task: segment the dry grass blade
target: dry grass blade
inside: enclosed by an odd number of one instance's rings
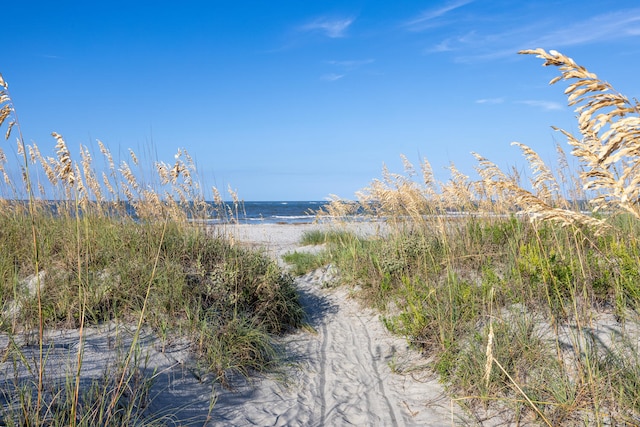
[[[553,425],[549,421],[535,404],[531,400],[525,392],[499,362],[494,358],[491,359],[505,375],[514,386],[518,392],[522,395],[531,407],[534,410],[547,426],[551,427]]]

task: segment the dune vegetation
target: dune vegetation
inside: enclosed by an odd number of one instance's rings
[[[405,173],[387,171],[356,195],[356,201],[333,200],[318,215],[340,220],[358,214],[384,224],[384,234],[367,238],[335,230],[307,234],[305,244],[327,244],[321,253],[287,255],[296,275],[330,263],[338,268],[340,280],[362,302],[377,309],[388,330],[406,337],[421,352],[458,404],[481,424],[486,420],[535,425],[636,425],[640,423],[640,370],[638,313],[640,294],[640,105],[614,90],[612,86],[559,52],[536,49],[520,53],[539,56],[546,66],[557,66],[561,74],[550,83],[565,82],[569,105],[576,107],[579,136],[557,128],[572,148],[568,156],[559,144],[557,165],[548,166],[532,148],[515,142],[531,169],[528,177],[505,171],[478,153],[474,180],[451,164],[449,181],[437,181],[426,158],[416,167],[404,156]],[[6,139],[17,134],[13,163],[0,145],[0,310],[0,365],[10,368],[0,374],[0,425],[162,425],[162,414],[150,418],[145,410],[154,376],[140,376],[140,337],[150,331],[169,347],[177,338],[186,340],[201,369],[225,384],[234,373],[246,374],[274,366],[279,355],[272,336],[300,326],[304,316],[292,278],[264,253],[248,250],[203,226],[199,219],[213,215],[233,217],[239,203],[234,192],[229,207],[213,189],[214,209],[206,201],[191,156],[181,149],[172,163],[140,161],[132,150],[119,162],[102,142],[97,153],[82,145],[76,161],[62,136],[54,133],[55,155],[43,155],[36,143],[26,144],[5,81],[0,77],[0,126],[6,127]],[[87,385],[81,379],[84,331],[96,325],[126,325],[133,335],[106,374]],[[54,344],[46,333],[53,328],[78,331],[75,369],[61,382],[50,382],[46,360]],[[399,363],[392,371],[409,375]]]
[[[80,160],[74,159],[62,136],[54,133],[56,155],[44,156],[36,144],[26,145],[5,80],[0,79],[0,124],[6,123],[6,140],[17,133],[14,163],[0,146],[0,170],[3,180],[0,195],[0,363],[6,368],[0,374],[0,424],[22,426],[61,425],[105,425],[162,424],[162,416],[148,417],[145,412],[154,373],[141,377],[140,336],[148,330],[169,346],[176,337],[187,340],[202,372],[225,384],[228,375],[267,369],[275,363],[279,355],[272,337],[300,325],[303,315],[292,278],[264,253],[244,249],[199,224],[199,218],[233,215],[239,201],[233,191],[234,203],[224,204],[214,188],[215,207],[205,203],[192,160],[185,150],[178,151],[173,164],[155,161],[151,171],[144,169],[133,151],[117,164],[107,147],[100,142],[97,156],[107,167],[99,168],[89,147],[79,146]],[[132,339],[104,374],[86,386],[81,378],[84,330],[95,325],[121,325],[132,330]],[[53,329],[72,329],[78,331],[77,364],[63,381],[51,381],[47,360],[55,344],[46,333]]]
[[[640,421],[640,373],[638,313],[640,299],[640,106],[614,90],[612,86],[559,52],[538,49],[520,52],[542,58],[545,66],[557,66],[561,74],[550,83],[565,82],[569,105],[576,107],[579,135],[556,129],[565,136],[580,167],[573,171],[562,147],[557,145],[558,165],[548,167],[533,149],[515,142],[531,168],[529,178],[507,173],[476,152],[478,179],[473,180],[451,165],[448,182],[437,182],[426,158],[417,170],[404,156],[405,174],[386,171],[358,194],[357,202],[335,199],[322,213],[339,219],[359,211],[388,225],[384,236],[363,239],[351,234],[307,237],[308,243],[327,242],[328,248],[315,261],[304,259],[306,266],[331,262],[339,268],[343,283],[352,287],[355,296],[379,310],[387,329],[405,336],[431,360],[430,364],[459,404],[479,421],[504,418],[508,424],[575,425],[637,425]]]

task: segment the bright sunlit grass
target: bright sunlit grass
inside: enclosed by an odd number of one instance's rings
[[[352,287],[360,299],[381,310],[387,328],[404,336],[433,360],[432,366],[458,402],[480,418],[500,414],[508,424],[579,425],[634,425],[640,422],[640,367],[638,355],[640,292],[640,108],[597,77],[558,52],[524,51],[542,57],[547,65],[558,66],[563,74],[552,81],[569,80],[569,104],[577,107],[580,138],[564,132],[582,169],[576,176],[569,168],[565,153],[559,146],[558,168],[548,167],[532,149],[517,143],[531,167],[530,183],[522,184],[518,176],[509,175],[477,153],[479,181],[472,181],[452,165],[449,182],[437,182],[426,159],[417,172],[404,156],[405,175],[384,170],[381,178],[359,193],[359,206],[337,200],[323,212],[338,219],[357,209],[390,225],[383,239],[329,239],[324,236],[307,236],[305,241],[328,244],[328,258],[339,267],[342,282]]]

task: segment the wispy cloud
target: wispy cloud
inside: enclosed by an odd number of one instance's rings
[[[458,50],[463,46],[471,42],[477,38],[475,30],[469,32],[465,34],[454,37],[450,37],[443,40],[439,43],[432,47],[425,50],[425,53],[431,53],[448,52]]]
[[[430,53],[447,52],[454,50],[454,48],[452,44],[452,40],[449,38],[447,38],[434,46],[425,50],[426,53]]]
[[[516,103],[530,106],[534,107],[539,108],[546,111],[556,111],[565,109],[564,105],[557,102],[552,101],[534,100],[523,100],[521,101],[516,101]]]
[[[556,46],[561,47],[583,44],[595,41],[608,41],[621,39],[640,35],[640,9],[631,9],[633,10],[622,11],[598,15],[591,18],[560,29],[549,33],[536,39],[533,43],[540,45],[548,45],[552,43]]]
[[[322,76],[321,75],[321,80],[332,82],[342,79],[345,75],[343,74],[330,73]]]
[[[437,8],[425,10],[416,17],[404,23],[404,27],[405,27],[412,31],[421,31],[434,26],[437,25],[434,21],[459,8],[473,2],[473,0],[455,0],[449,2],[443,6]]]
[[[323,17],[303,25],[298,28],[300,31],[307,32],[318,32],[330,38],[340,38],[345,37],[348,29],[355,20],[352,18],[342,18],[334,19]]]
[[[475,103],[480,104],[490,104],[488,105],[495,104],[500,104],[504,103],[505,99],[501,97],[497,98],[480,99],[476,100]]]
[[[361,60],[334,60],[326,61],[326,63],[331,65],[333,69],[337,69],[339,72],[334,72],[323,75],[320,79],[327,81],[335,81],[340,79],[344,77],[349,73],[353,72],[358,69],[374,62],[374,59],[365,59]]]
[[[375,61],[372,59],[365,59],[363,60],[333,60],[327,61],[327,63],[344,68],[350,70],[356,69],[369,64],[373,63]]]
[[[493,33],[485,33],[477,32],[471,37],[448,37],[430,49],[426,49],[426,53],[440,52],[444,51],[443,46],[447,47],[447,51],[471,52],[467,55],[459,55],[456,59],[461,62],[468,62],[511,57],[519,50],[532,48],[561,49],[567,47],[582,45],[587,45],[592,43],[617,41],[640,36],[640,8],[636,8],[596,15],[570,24],[558,21],[553,17],[531,24]]]

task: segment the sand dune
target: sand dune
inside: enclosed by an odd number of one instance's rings
[[[437,379],[421,366],[426,362],[417,352],[409,348],[405,340],[389,335],[374,311],[360,307],[343,288],[328,288],[323,285],[332,280],[336,272],[331,268],[325,268],[296,279],[307,315],[308,327],[280,339],[285,355],[280,372],[245,378],[231,378],[230,388],[224,388],[212,378],[200,372],[190,357],[188,343],[170,337],[163,340],[144,330],[141,336],[140,365],[145,374],[154,376],[154,384],[149,393],[150,405],[146,413],[164,417],[169,425],[250,426],[447,426],[460,424],[459,412],[447,397]],[[82,376],[88,382],[93,378],[104,377],[105,369],[130,344],[133,334],[132,328],[110,324],[86,330]],[[296,249],[302,233],[319,226],[307,225],[256,225],[234,226],[223,231],[240,244],[263,247],[276,257]],[[47,342],[52,343],[47,358],[47,382],[63,381],[70,372],[75,372],[78,331],[50,331]],[[8,361],[0,364],[1,387],[5,389],[16,378]],[[27,361],[37,359],[37,346],[23,345],[22,349]],[[379,231],[375,224],[360,224],[355,231],[371,234]],[[28,371],[23,367],[17,375],[27,377]]]

